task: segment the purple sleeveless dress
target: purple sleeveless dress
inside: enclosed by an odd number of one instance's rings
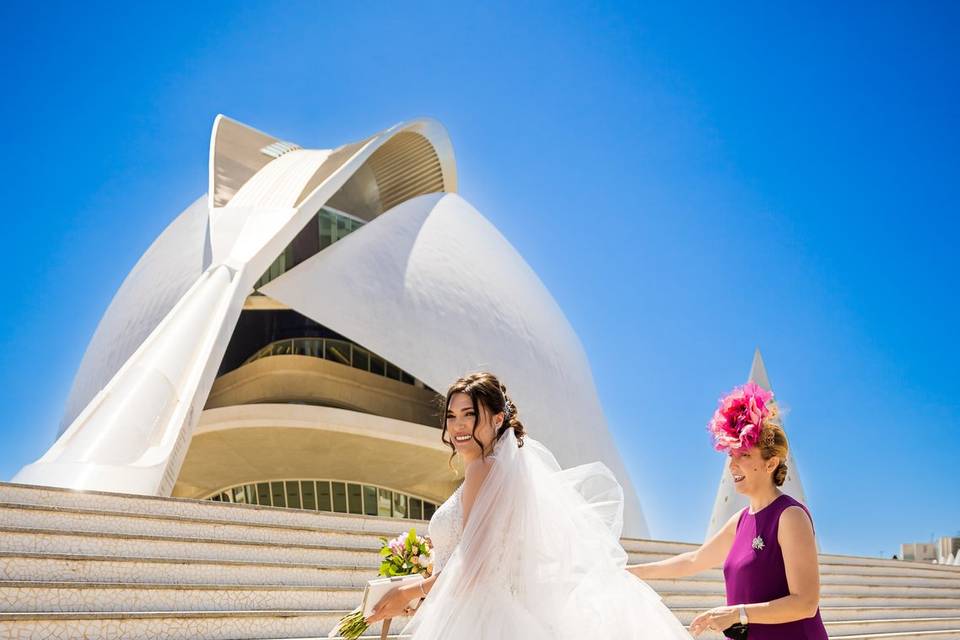
[[[778,541],[778,530],[780,517],[784,510],[792,506],[800,506],[809,515],[807,508],[798,501],[785,494],[781,494],[771,504],[751,515],[748,507],[742,511],[732,547],[723,565],[728,605],[750,604],[770,601],[789,595],[782,550]],[[816,615],[810,618],[779,624],[748,623],[748,640],[829,640],[818,608]]]

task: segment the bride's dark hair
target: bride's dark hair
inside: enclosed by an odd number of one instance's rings
[[[513,429],[518,445],[522,448],[525,429],[518,416],[518,409],[507,393],[506,387],[494,374],[487,372],[478,372],[461,377],[448,387],[441,417],[442,423],[441,440],[451,448],[452,452],[450,460],[451,465],[456,452],[454,444],[448,437],[446,425],[446,416],[452,396],[457,393],[465,393],[471,398],[476,418],[474,428],[473,439],[481,449],[481,454],[485,457],[482,443],[476,438],[475,429],[481,415],[479,407],[480,403],[492,415],[503,412],[505,416],[503,423],[497,431],[496,436],[497,441],[509,429]]]

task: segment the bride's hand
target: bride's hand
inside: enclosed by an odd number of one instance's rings
[[[374,607],[370,616],[364,620],[369,626],[378,621],[403,615],[411,615],[413,611],[407,608],[411,601],[417,598],[416,592],[411,593],[408,587],[398,586],[387,592]]]
[[[692,622],[689,629],[691,633],[695,637],[707,630],[723,631],[739,621],[739,612],[736,607],[724,606],[720,606],[707,611],[697,616]]]

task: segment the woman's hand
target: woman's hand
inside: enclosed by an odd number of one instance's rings
[[[739,611],[737,607],[725,606],[720,606],[707,611],[697,616],[692,622],[690,626],[690,632],[695,637],[707,630],[711,630],[722,631],[739,622]]]
[[[375,606],[370,616],[364,620],[370,625],[381,620],[397,617],[403,615],[411,615],[413,611],[408,606],[411,601],[417,599],[419,595],[419,586],[414,586],[415,591],[412,592],[408,586],[398,586],[387,592]]]

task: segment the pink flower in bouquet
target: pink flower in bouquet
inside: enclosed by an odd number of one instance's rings
[[[774,394],[749,381],[747,384],[737,387],[720,400],[719,406],[707,428],[714,437],[714,446],[719,451],[744,452],[758,444],[764,419],[771,415],[771,401]]]
[[[392,553],[402,556],[405,551],[405,547],[404,540],[405,536],[400,536],[389,541],[388,545]]]

